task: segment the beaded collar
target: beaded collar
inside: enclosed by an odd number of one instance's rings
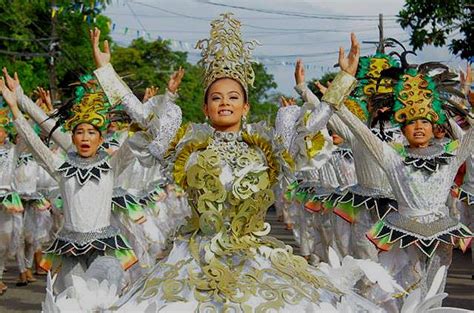
[[[235,132],[227,132],[217,131],[218,130],[214,131],[214,135],[213,137],[215,141],[222,141],[229,142],[238,141],[242,141],[242,135],[241,131]]]
[[[67,160],[57,169],[59,172],[63,172],[63,176],[67,178],[75,177],[77,181],[80,185],[84,185],[88,181],[91,179],[95,179],[96,181],[100,181],[102,174],[109,172],[111,168],[108,162],[109,156],[105,151],[100,151],[93,157],[87,158],[83,158],[79,156],[76,152],[69,152],[67,156]]]
[[[453,154],[446,152],[446,148],[444,146],[435,144],[424,148],[414,148],[406,147],[406,156],[404,160],[405,164],[413,167],[417,170],[422,170],[430,174],[436,172],[440,166],[448,164],[450,160],[453,156]]]

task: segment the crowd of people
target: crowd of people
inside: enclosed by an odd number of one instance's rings
[[[7,258],[15,258],[19,270],[18,287],[36,281],[35,275],[49,275],[43,312],[77,311],[210,312],[418,312],[440,306],[453,248],[469,249],[474,221],[474,194],[471,68],[459,73],[440,63],[409,64],[409,52],[396,39],[384,39],[372,55],[361,57],[358,39],[351,33],[351,51],[339,50],[339,72],[328,86],[316,83],[323,96],[320,100],[308,87],[302,60],[296,61],[295,88],[303,103],[284,98],[273,127],[264,123],[246,123],[250,108],[248,97],[255,80],[250,53],[255,44],[242,40],[240,22],[227,12],[211,23],[210,38],[199,41],[203,78],[205,123],[182,123],[182,109],[176,103],[184,70],[180,69],[171,76],[164,94],[150,87],[140,101],[113,68],[107,40],[100,49],[100,30],[92,29],[90,35],[96,70],[81,77],[74,91],[74,97],[53,108],[48,91],[38,87],[35,102],[21,88],[22,78],[3,69],[0,89],[3,101],[0,113],[0,295],[8,290],[1,280]],[[302,256],[294,254],[292,248],[269,235],[271,227],[264,219],[271,206],[296,237]]]

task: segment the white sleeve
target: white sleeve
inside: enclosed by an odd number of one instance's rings
[[[59,181],[59,176],[56,170],[63,161],[47,147],[36,134],[23,116],[21,116],[15,120],[15,126],[20,136],[22,136],[34,157],[42,164],[45,169],[55,180]]]
[[[17,90],[17,101],[20,109],[31,117],[45,132],[49,134],[53,128],[56,123],[55,119],[52,119],[28,97],[24,94],[23,90],[20,86]],[[64,151],[68,151],[72,146],[72,140],[70,134],[62,132],[60,127],[53,132],[52,137],[53,141],[61,147]]]

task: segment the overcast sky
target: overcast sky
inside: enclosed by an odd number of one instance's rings
[[[139,36],[149,40],[160,38],[173,40],[172,47],[176,50],[187,51],[189,61],[195,63],[199,58],[199,51],[193,48],[197,40],[209,37],[210,21],[222,13],[231,11],[243,24],[242,32],[245,40],[257,39],[261,44],[254,52],[254,58],[265,65],[268,71],[273,74],[278,85],[277,90],[286,94],[297,95],[293,90],[293,80],[294,63],[297,57],[301,57],[307,66],[306,73],[307,78],[319,77],[327,71],[334,70],[332,66],[337,62],[337,51],[339,46],[350,47],[349,34],[353,30],[361,41],[378,41],[378,13],[384,14],[384,27],[385,37],[393,37],[403,42],[409,48],[408,43],[409,33],[401,29],[397,22],[395,16],[403,6],[404,0],[333,0],[329,1],[311,0],[301,1],[279,0],[145,0],[137,1],[113,0],[104,13],[112,19],[113,27],[112,38],[121,45],[126,45]],[[426,47],[418,56],[409,58],[410,63],[420,63],[426,61],[442,61],[451,66],[458,68],[464,64],[459,58],[450,54],[447,47],[443,48]],[[362,55],[375,53],[375,44],[362,44]]]

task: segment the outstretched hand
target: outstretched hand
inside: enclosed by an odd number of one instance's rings
[[[5,101],[8,105],[16,119],[17,115],[18,116],[19,111],[15,92],[9,89],[5,80],[3,77],[0,77],[0,91]]]
[[[343,46],[339,48],[339,57],[338,62],[341,70],[353,76],[357,75],[356,74],[360,55],[360,45],[354,33],[351,33],[351,48],[348,55],[346,57],[345,55]]]
[[[168,83],[168,87],[167,85],[168,90],[172,93],[176,93],[177,92],[180,85],[185,72],[185,71],[181,66],[177,71],[172,74]]]
[[[16,72],[14,72],[14,74],[13,78],[10,76],[5,66],[4,68],[3,66],[2,71],[3,73],[5,78],[7,87],[13,92],[16,92],[16,89],[20,86],[20,82],[18,76]]]
[[[281,103],[283,107],[287,107],[289,106],[296,105],[296,100],[293,98],[287,98],[283,96],[281,96]]]
[[[151,98],[157,95],[158,91],[159,91],[159,87],[151,86],[146,88],[144,96],[142,101],[143,103],[147,101]]]
[[[295,74],[294,72],[295,77],[295,81],[297,85],[298,85],[305,82],[305,72],[303,63],[301,59],[298,59],[296,63],[295,70]]]
[[[320,92],[324,95],[326,92],[328,88],[328,87],[325,86],[318,81],[315,81],[314,83],[315,87],[319,89]],[[330,86],[330,83],[327,85]]]
[[[110,63],[111,57],[110,49],[109,44],[107,40],[104,41],[104,51],[101,51],[100,46],[99,48],[100,38],[100,30],[96,27],[92,30],[90,30],[90,37],[92,45],[93,51],[93,55],[96,66],[98,68],[102,67]]]
[[[52,112],[54,108],[53,107],[49,90],[46,90],[41,87],[39,87],[36,89],[36,93],[38,94],[40,102],[45,106],[41,108],[47,113]]]

